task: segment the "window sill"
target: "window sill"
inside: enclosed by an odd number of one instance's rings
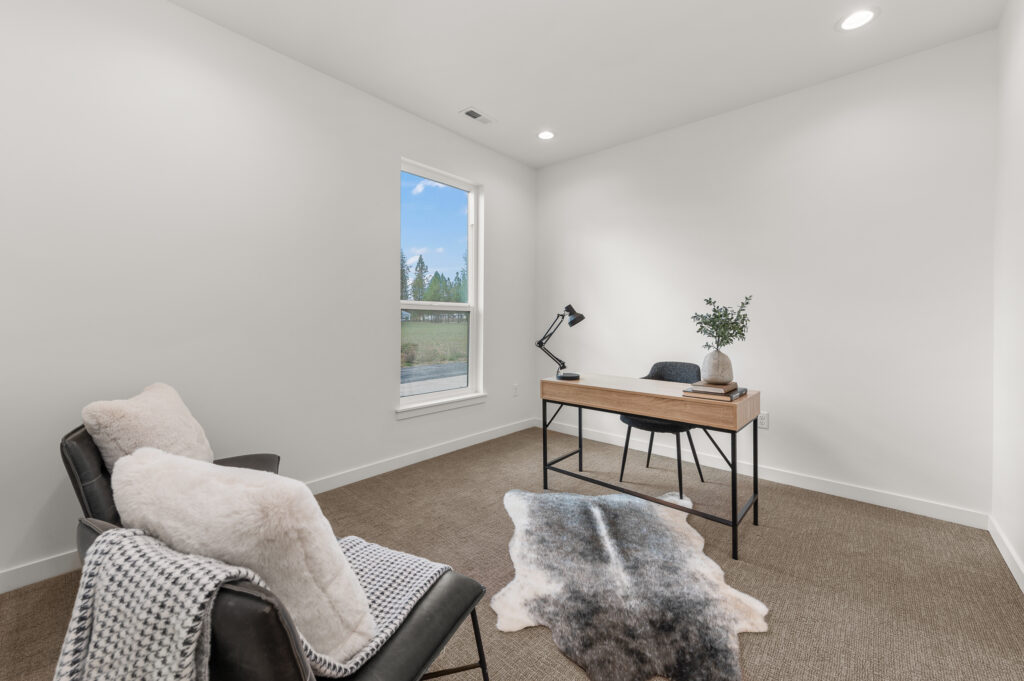
[[[396,419],[401,420],[458,408],[461,408],[483,403],[486,399],[488,393],[482,392],[466,394],[453,397],[439,398],[434,400],[396,407],[395,412]]]

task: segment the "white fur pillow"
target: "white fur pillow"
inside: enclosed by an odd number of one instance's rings
[[[374,634],[374,621],[363,590],[310,490],[302,482],[267,472],[216,465],[169,454],[152,448],[142,448],[120,461],[111,474],[115,504],[126,527],[140,528],[178,551],[203,555],[256,571],[286,606],[296,625],[316,651],[340,661],[346,661],[363,648]]]
[[[156,383],[145,388],[140,394],[128,399],[93,402],[83,408],[81,416],[86,429],[96,443],[108,470],[112,471],[115,463],[121,458],[141,447],[155,447],[167,452],[208,462],[213,461],[213,452],[201,426],[192,415],[175,389],[163,383]]]

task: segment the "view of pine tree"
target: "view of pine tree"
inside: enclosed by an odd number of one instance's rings
[[[463,255],[463,266],[460,272],[456,276],[456,300],[463,302],[468,302],[468,250]]]
[[[451,283],[444,275],[437,271],[435,271],[428,285],[425,293],[424,300],[431,301],[447,302],[451,300],[450,295]]]
[[[408,300],[442,302],[468,302],[468,253],[463,256],[464,265],[458,273],[451,279],[439,271],[435,271],[431,276],[429,268],[421,254],[413,267],[405,258],[404,251],[401,251],[400,275],[401,299]]]
[[[455,302],[467,302],[467,298],[465,296],[466,287],[462,272],[460,270],[450,282],[451,294],[451,300]]]
[[[425,295],[427,287],[427,281],[428,267],[420,254],[413,270],[413,278],[410,287],[410,300],[426,300]]]
[[[404,249],[400,249],[400,254],[401,258],[400,263],[400,300],[405,300],[409,299],[409,279],[411,267],[404,254]]]

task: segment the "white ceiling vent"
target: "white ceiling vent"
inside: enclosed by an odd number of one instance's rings
[[[474,108],[470,107],[460,111],[460,114],[480,124],[490,124],[493,119]]]

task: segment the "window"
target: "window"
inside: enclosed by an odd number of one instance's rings
[[[476,285],[477,188],[464,181],[409,162],[403,162],[401,176],[401,248],[400,271],[401,361],[399,411],[481,395],[478,356],[479,298]]]

